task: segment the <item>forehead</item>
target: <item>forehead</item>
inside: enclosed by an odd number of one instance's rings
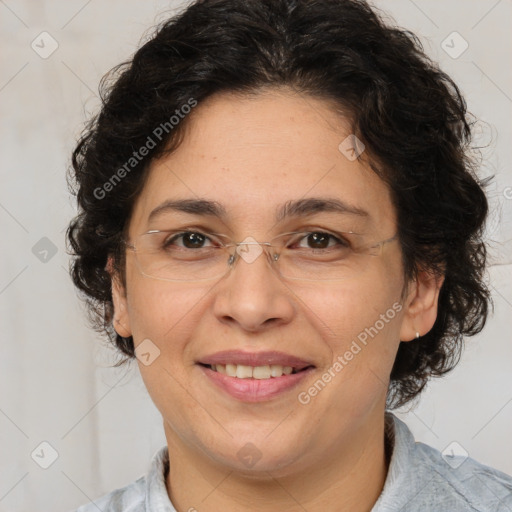
[[[222,94],[210,98],[195,109],[188,119],[182,142],[174,152],[152,163],[146,184],[136,203],[132,220],[137,230],[145,227],[152,212],[168,200],[201,199],[218,203],[223,211],[224,220],[230,223],[250,223],[254,229],[268,227],[275,222],[287,202],[322,197],[341,201],[354,209],[368,212],[366,222],[380,231],[394,228],[395,217],[387,185],[365,164],[358,160],[350,160],[338,146],[351,134],[349,121],[332,104],[323,100],[286,91],[274,91],[250,97]]]

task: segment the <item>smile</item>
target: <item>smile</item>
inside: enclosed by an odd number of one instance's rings
[[[225,394],[239,401],[252,403],[268,401],[280,397],[286,397],[286,394],[295,388],[315,370],[315,366],[308,366],[300,370],[296,370],[292,367],[285,367],[278,365],[269,365],[253,367],[244,365],[237,365],[223,364],[211,365],[199,364],[197,366],[214,386]]]
[[[276,378],[286,375],[294,374],[304,370],[305,368],[299,370],[290,366],[275,365],[251,366],[239,364],[213,364],[209,366],[211,370],[231,377],[235,377],[239,379],[247,379],[251,378],[261,380],[263,379]]]

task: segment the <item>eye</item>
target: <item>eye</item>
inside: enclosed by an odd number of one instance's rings
[[[305,241],[308,246],[304,248],[315,249],[328,249],[333,247],[338,246],[342,248],[348,248],[349,246],[348,242],[342,238],[339,238],[329,233],[325,232],[312,232],[310,233],[305,233],[303,237],[300,241]],[[330,244],[331,240],[335,243]],[[301,249],[305,246],[300,245]]]
[[[164,241],[163,247],[167,249],[171,246],[175,245],[189,249],[199,249],[204,248],[203,245],[206,241],[211,241],[209,237],[204,234],[199,232],[188,231],[175,234]],[[175,243],[176,240],[182,240],[182,245],[176,244]]]

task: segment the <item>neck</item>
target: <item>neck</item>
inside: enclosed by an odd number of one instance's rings
[[[276,473],[265,471],[247,477],[225,466],[221,467],[194,447],[187,446],[166,426],[170,463],[170,468],[166,480],[167,490],[173,504],[178,512],[192,512],[206,509],[212,512],[222,512],[235,509],[240,512],[254,512],[262,510],[270,512],[286,510],[290,512],[318,511],[327,512],[369,512],[377,500],[383,488],[388,468],[384,438],[384,414],[380,420],[357,430],[349,439],[344,438],[338,444],[329,447],[329,451],[299,470]]]

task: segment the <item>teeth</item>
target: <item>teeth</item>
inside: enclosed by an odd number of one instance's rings
[[[283,367],[280,365],[271,365],[270,368],[270,372],[272,377],[280,377],[283,373],[287,375],[291,373],[293,369],[290,367]]]
[[[237,365],[236,368],[236,377],[241,379],[244,378],[252,378],[253,376],[253,371],[252,367],[243,365]]]
[[[218,364],[220,365],[213,365],[214,368],[216,366],[216,371],[223,374],[227,374],[225,365],[222,365]]]
[[[271,376],[271,371],[270,366],[266,365],[267,366],[262,366],[254,367],[252,370],[252,377],[255,379],[269,379]]]
[[[237,365],[228,364],[226,365],[225,366],[226,374],[231,377],[236,377],[237,369]],[[215,371],[217,366],[223,366],[221,365],[214,365],[215,367]]]
[[[259,366],[255,367],[244,365],[227,364],[227,365],[218,364],[216,365],[211,365],[211,369],[220,373],[225,374],[231,377],[242,378],[267,379],[273,377],[280,377],[283,375],[288,375],[293,372],[293,368],[289,366],[271,365]]]

